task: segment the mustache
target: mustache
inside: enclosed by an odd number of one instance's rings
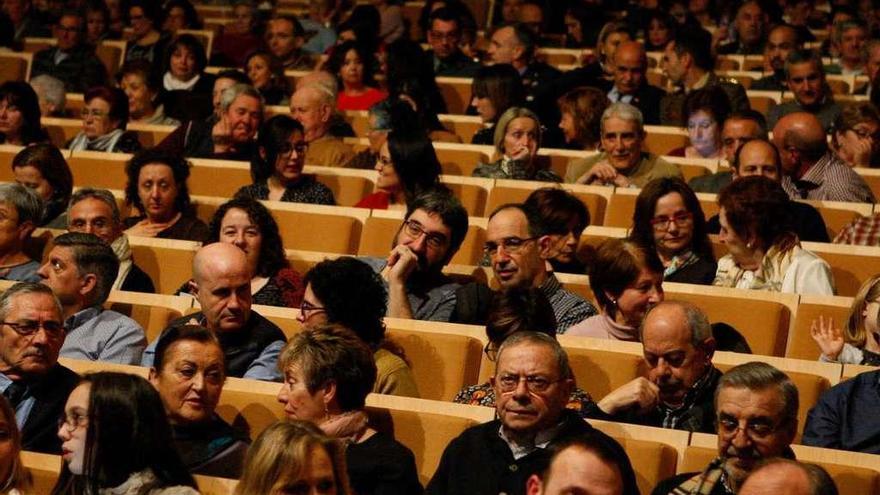
[[[747,460],[758,460],[762,458],[761,454],[754,447],[750,447],[743,449],[739,449],[731,445],[726,450],[724,456],[727,458],[735,458]]]

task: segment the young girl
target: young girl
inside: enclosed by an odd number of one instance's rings
[[[853,301],[843,333],[839,328],[835,328],[833,321],[830,317],[826,320],[822,315],[811,323],[811,335],[822,351],[819,361],[836,362],[844,364],[858,364],[880,366],[880,324],[878,324],[878,312],[880,312],[880,275],[876,275],[865,282],[859,290]]]

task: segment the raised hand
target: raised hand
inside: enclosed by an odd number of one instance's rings
[[[844,344],[844,340],[842,332],[839,328],[834,327],[833,319],[830,317],[826,320],[821,314],[818,319],[813,321],[810,328],[811,337],[815,340],[817,344],[826,358],[832,361],[836,361],[842,351]]]

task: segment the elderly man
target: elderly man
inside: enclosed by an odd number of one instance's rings
[[[245,253],[235,245],[224,243],[214,243],[201,248],[193,258],[193,280],[192,289],[201,308],[199,312],[171,322],[170,327],[191,324],[203,325],[216,334],[225,355],[227,376],[280,382],[282,376],[277,368],[278,356],[285,343],[285,335],[276,325],[251,309],[251,275]],[[156,347],[161,336],[147,346],[141,366],[152,366]]]
[[[778,495],[783,493],[787,495],[838,495],[838,491],[834,481],[825,469],[818,465],[802,463],[784,458],[774,458],[762,463],[748,475],[739,492],[739,495]]]
[[[718,457],[702,473],[686,473],[677,475],[658,484],[652,493],[656,495],[687,493],[700,493],[712,495],[736,495],[746,477],[761,459],[783,456],[789,458],[795,457],[790,446],[797,432],[798,390],[787,375],[770,365],[762,362],[750,362],[732,368],[721,377],[715,395],[715,406],[718,429]]]
[[[764,51],[765,33],[768,19],[759,0],[748,0],[740,4],[735,17],[733,27],[735,34],[735,41],[720,45],[717,50],[717,54],[730,54],[753,55],[760,54]]]
[[[571,326],[597,314],[596,308],[582,298],[564,289],[559,281],[552,272],[548,272],[548,259],[554,254],[556,247],[554,241],[546,230],[540,214],[535,208],[521,204],[507,204],[499,207],[490,215],[487,227],[484,250],[492,265],[496,281],[503,291],[515,288],[538,288],[545,294],[553,309],[557,324],[556,333],[562,334]]]
[[[838,54],[838,63],[826,68],[829,74],[860,75],[864,73],[864,61],[862,49],[863,45],[871,36],[867,25],[860,18],[836,23],[833,28],[832,37],[832,43]]]
[[[271,53],[275,62],[285,70],[310,70],[314,67],[315,61],[311,55],[302,50],[306,33],[299,21],[294,16],[275,16],[267,22],[265,32],[265,42]]]
[[[587,412],[588,417],[690,431],[710,433],[715,431],[714,395],[721,373],[711,362],[716,346],[708,319],[702,311],[687,302],[667,301],[658,304],[647,313],[640,330],[647,376],[638,378],[614,390],[596,404],[595,409]]]
[[[732,111],[740,111],[749,109],[749,102],[743,87],[736,80],[720,77],[713,72],[714,62],[707,40],[697,34],[680,33],[676,38],[668,43],[664,51],[662,65],[665,73],[678,89],[662,98],[660,105],[660,119],[662,125],[682,126],[685,124],[684,105],[687,94],[695,90],[716,85],[722,88],[730,100]]]
[[[42,74],[32,78],[29,83],[37,95],[41,113],[41,117],[65,117],[66,94],[64,82],[57,78],[46,74]]]
[[[317,83],[298,86],[290,101],[291,116],[302,124],[304,131],[304,138],[309,145],[306,155],[306,164],[336,167],[340,167],[348,163],[354,153],[343,142],[342,138],[334,137],[330,132],[335,110],[336,94],[332,89],[323,84]]]
[[[786,60],[785,67],[787,86],[794,95],[795,99],[775,106],[768,112],[768,123],[772,128],[783,116],[797,112],[805,112],[813,114],[820,120],[824,131],[828,132],[839,115],[841,110],[840,105],[834,102],[825,78],[825,73],[818,52],[811,50],[796,50],[791,52]]]
[[[730,115],[724,122],[721,135],[723,155],[729,164],[733,164],[736,150],[744,143],[753,139],[767,138],[767,125],[764,116],[759,112],[751,110],[736,112]],[[695,177],[689,181],[689,186],[696,192],[712,193],[717,194],[721,189],[732,181],[734,176],[734,171],[722,171],[717,173]]]
[[[4,220],[0,226],[0,255],[4,261],[5,268],[0,269],[0,279],[5,280],[33,282],[37,282],[41,279],[37,274],[39,263],[31,259],[24,251],[25,244],[41,220],[43,212],[43,204],[34,190],[16,183],[0,184],[0,217]]]
[[[53,239],[54,246],[47,256],[47,260],[38,272],[44,284],[51,288],[61,303],[67,335],[60,355],[70,358],[126,364],[138,364],[147,343],[144,331],[138,323],[130,318],[117,312],[103,309],[118,271],[119,261],[110,247],[95,235],[78,233],[66,233]]]
[[[459,45],[461,34],[461,20],[457,11],[449,7],[442,7],[429,14],[429,29],[427,33],[427,39],[431,47],[431,53],[435,75],[439,77],[474,77],[481,65],[468,57],[460,50]]]
[[[526,480],[532,475],[543,471],[550,461],[548,449],[577,435],[596,431],[575,412],[564,407],[576,383],[565,352],[552,336],[531,332],[517,332],[505,339],[498,352],[496,370],[491,382],[496,395],[496,410],[498,419],[467,429],[446,447],[438,468],[425,490],[428,495],[456,494],[493,495],[504,493],[511,495],[525,494]]]
[[[88,89],[105,84],[107,80],[107,70],[95,53],[94,48],[84,43],[84,39],[86,24],[82,14],[77,11],[70,10],[63,13],[53,28],[53,34],[57,45],[45,49],[35,54],[31,71],[32,77],[46,74],[55,77],[64,82],[67,92],[85,93]]]
[[[611,105],[603,112],[600,124],[601,129],[600,144],[602,152],[592,157],[573,160],[568,164],[564,182],[584,184],[609,185],[619,187],[642,187],[653,179],[664,177],[682,177],[679,168],[657,156],[642,151],[645,135],[642,113],[635,107],[626,103],[617,102]]]
[[[640,42],[630,41],[620,44],[615,51],[612,66],[613,80],[604,85],[601,89],[607,93],[608,99],[612,102],[624,102],[641,109],[645,125],[660,125],[659,108],[659,102],[666,93],[661,89],[649,84],[645,76],[648,66],[645,48]]]
[[[137,292],[156,293],[154,283],[146,273],[134,263],[128,237],[125,233],[117,203],[112,193],[103,189],[84,188],[76,190],[71,197],[67,212],[68,222],[68,231],[95,235],[110,246],[120,263],[118,274],[110,289]]]
[[[15,411],[17,423],[22,435],[22,446],[24,450],[55,454],[61,454],[61,442],[57,435],[57,421],[63,412],[65,403],[70,392],[79,382],[79,377],[72,371],[57,362],[60,349],[65,339],[61,305],[50,288],[38,283],[20,282],[0,294],[0,389]]]
[[[437,191],[420,195],[409,203],[406,214],[394,240],[392,249],[387,258],[363,258],[388,284],[388,303],[387,316],[422,320],[449,321],[456,302],[455,293],[459,286],[444,275],[441,270],[452,258],[458,250],[467,232],[468,224],[467,213],[457,199],[449,193]]]
[[[880,394],[880,371],[863,372],[855,377],[842,382],[823,393],[816,404],[809,412],[804,430],[803,443],[806,445],[876,454],[880,454]]]
[[[875,197],[863,178],[838,157],[827,145],[826,134],[820,121],[814,114],[803,112],[787,114],[778,121],[773,130],[773,141],[780,152],[783,178],[782,186],[792,199],[803,199],[831,201],[860,202],[875,203]]]
[[[775,91],[783,91],[787,90],[785,74],[785,62],[789,54],[794,50],[801,49],[802,45],[795,27],[785,24],[779,24],[770,30],[764,50],[764,71],[771,73],[753,82],[750,89],[754,90]]]

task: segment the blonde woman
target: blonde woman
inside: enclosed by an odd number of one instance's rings
[[[836,328],[832,318],[825,319],[822,315],[811,323],[811,335],[821,350],[820,361],[867,365],[880,366],[880,323],[877,316],[880,311],[880,275],[874,275],[861,286],[852,303],[849,316],[843,329]]]
[[[16,423],[15,412],[5,397],[0,397],[0,412],[2,416],[0,420],[0,481],[0,494],[9,495],[21,495],[30,493],[32,482],[30,473],[23,465],[20,457],[21,447],[21,435]]]

